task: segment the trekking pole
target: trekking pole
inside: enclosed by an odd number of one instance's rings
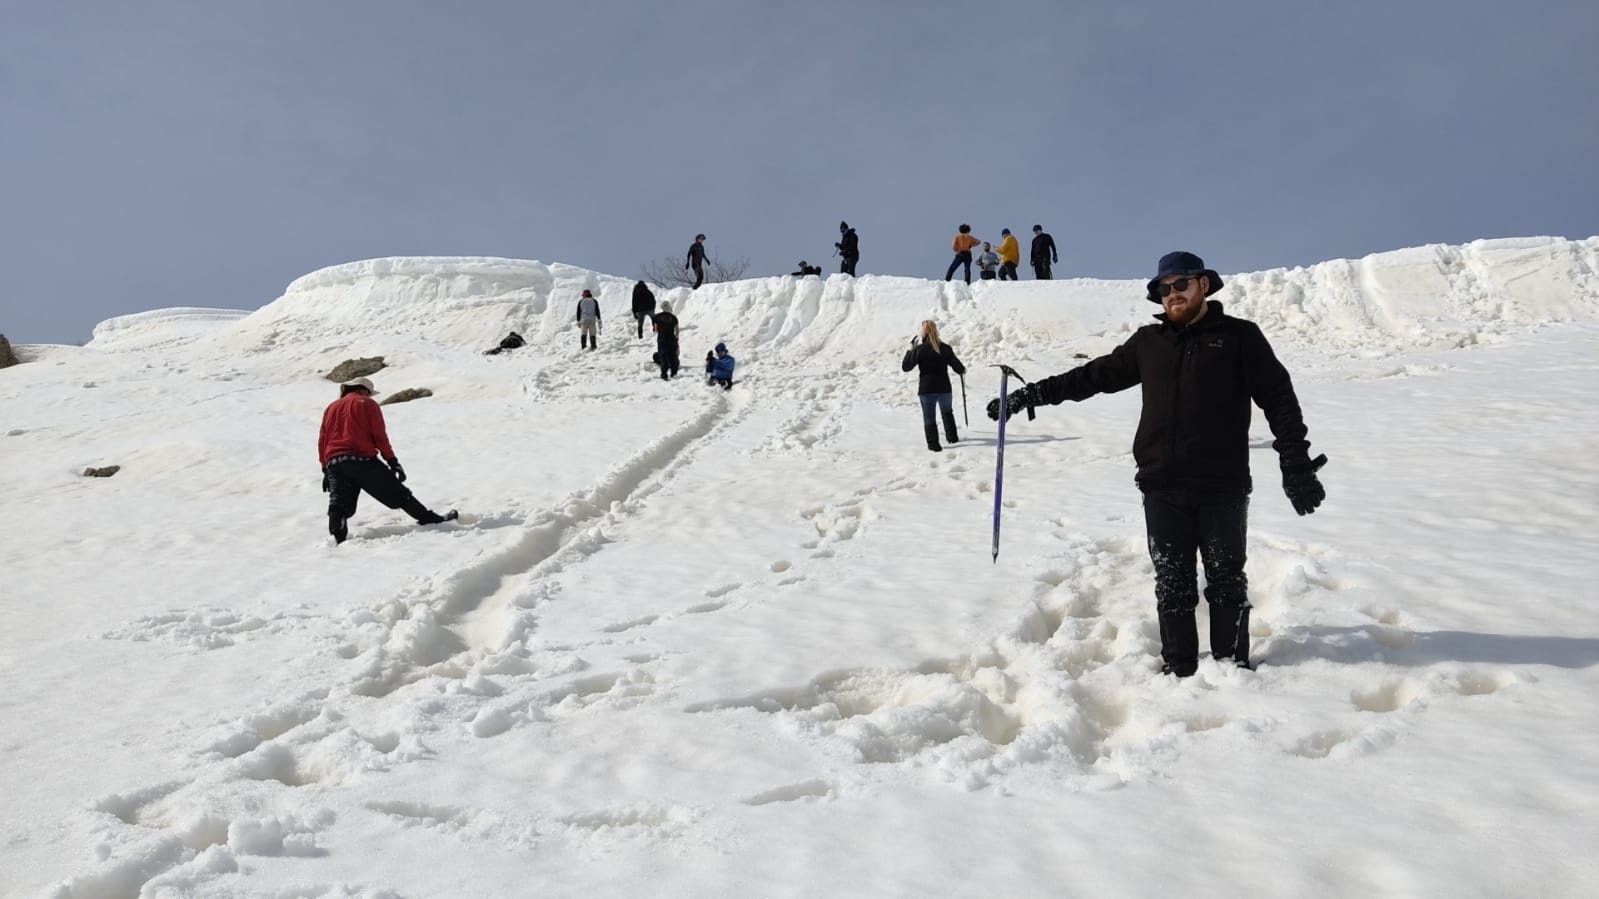
[[[1024,384],[1028,383],[1012,368],[1006,365],[998,365],[1002,373],[999,402],[999,419],[996,459],[995,494],[991,551],[991,561],[997,563],[1000,541],[1005,435],[1006,425],[1009,417],[1008,408],[1008,378],[1013,375]],[[1029,419],[1037,417],[1030,404],[1027,408]]]
[[[969,410],[967,404],[967,396],[966,387],[964,379],[964,374],[959,374],[962,389],[961,393],[962,397],[963,415],[965,424],[969,429]]]

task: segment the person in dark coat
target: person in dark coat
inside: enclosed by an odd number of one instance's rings
[[[340,398],[325,408],[318,439],[318,455],[323,474],[322,487],[328,494],[328,529],[337,544],[348,538],[348,521],[355,513],[360,494],[364,491],[389,508],[403,510],[421,525],[430,525],[458,519],[455,509],[441,515],[424,506],[404,484],[406,475],[389,442],[381,409],[372,398],[375,391],[370,379],[359,377],[340,384]]]
[[[517,332],[513,330],[509,333],[507,337],[503,338],[496,347],[483,352],[487,355],[496,355],[507,351],[525,346],[525,339]]]
[[[854,276],[856,272],[856,266],[859,260],[858,236],[855,230],[842,220],[839,227],[841,238],[835,245],[841,257],[841,265],[840,272]]]
[[[706,255],[704,244],[706,237],[703,233],[696,236],[688,251],[685,270],[692,269],[696,278],[692,286],[695,290],[704,283],[704,266]]]
[[[660,310],[653,316],[652,327],[656,334],[657,348],[654,359],[661,369],[661,379],[667,380],[677,375],[679,368],[678,318],[673,314],[671,301],[661,301]]]
[[[642,333],[643,323],[646,318],[652,317],[655,311],[656,297],[644,281],[640,280],[635,285],[632,296],[632,313],[636,321],[638,338],[642,339]]]
[[[1299,515],[1312,514],[1326,497],[1316,472],[1327,462],[1325,454],[1311,459],[1307,431],[1290,377],[1257,324],[1226,314],[1220,302],[1206,299],[1222,287],[1222,279],[1195,254],[1178,251],[1160,258],[1156,276],[1147,283],[1147,300],[1161,304],[1165,311],[1110,353],[1009,394],[1005,414],[1142,386],[1142,412],[1132,446],[1144,508],[1149,549],[1154,564],[1156,601],[1165,672],[1184,677],[1194,674],[1198,663],[1196,555],[1204,561],[1212,657],[1250,668],[1245,541],[1248,500],[1252,487],[1249,465],[1251,402],[1262,409],[1275,441],[1285,494]],[[999,400],[988,403],[989,418],[999,419]]]
[[[921,322],[919,337],[913,339],[902,363],[902,371],[919,370],[918,389],[927,447],[930,451],[941,452],[935,408],[941,413],[946,439],[951,444],[957,443],[959,439],[952,407],[953,392],[948,372],[952,369],[962,376],[966,369],[951,346],[941,342],[936,324],[932,319]]]
[[[1031,264],[1034,270],[1036,280],[1052,280],[1052,263],[1058,263],[1058,252],[1052,236],[1042,230],[1042,225],[1035,225],[1032,230],[1034,235],[1031,246]]]

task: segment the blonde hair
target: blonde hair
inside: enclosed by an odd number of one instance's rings
[[[924,320],[921,324],[921,336],[926,343],[933,348],[935,352],[941,352],[941,344],[938,329],[936,323],[932,320]]]

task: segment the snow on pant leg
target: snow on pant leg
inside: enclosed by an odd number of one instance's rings
[[[1187,491],[1171,489],[1155,489],[1143,493],[1148,547],[1154,570],[1156,600],[1162,638],[1162,656],[1169,666],[1179,674],[1192,672],[1198,660],[1198,640],[1194,614],[1198,599],[1197,573],[1196,568],[1199,534],[1197,505]]]
[[[1246,547],[1248,492],[1244,487],[1228,491],[1215,491],[1203,497],[1198,508],[1197,522],[1199,549],[1206,580],[1204,593],[1210,612],[1210,640],[1213,657],[1248,661],[1249,643],[1248,625],[1250,605],[1247,592]]]
[[[361,490],[360,484],[345,473],[346,467],[357,463],[346,462],[329,466],[327,471],[329,482],[329,501],[328,510],[329,532],[337,541],[342,542],[347,536],[347,523],[356,511]]]
[[[420,502],[409,489],[397,479],[387,465],[377,459],[348,464],[359,466],[359,476],[362,488],[376,500],[389,508],[403,510],[421,524],[435,524],[444,520]]]

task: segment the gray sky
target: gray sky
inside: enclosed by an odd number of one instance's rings
[[[166,305],[253,308],[275,299],[291,279],[329,264],[386,255],[495,255],[563,262],[631,277],[645,260],[684,253],[696,230],[707,233],[713,255],[750,258],[750,274],[786,274],[802,256],[827,268],[841,218],[861,233],[861,272],[942,277],[957,224],[987,239],[1011,227],[1026,244],[1032,224],[1044,224],[1062,248],[1057,277],[1146,277],[1165,250],[1190,248],[1222,271],[1257,270],[1435,242],[1546,234],[1580,238],[1599,232],[1599,4],[1589,0],[1348,0],[1334,4],[1236,0],[1226,3],[1029,0],[983,4],[922,0],[457,2],[281,0],[269,3],[0,1],[0,329],[15,342],[82,342],[100,319]]]

